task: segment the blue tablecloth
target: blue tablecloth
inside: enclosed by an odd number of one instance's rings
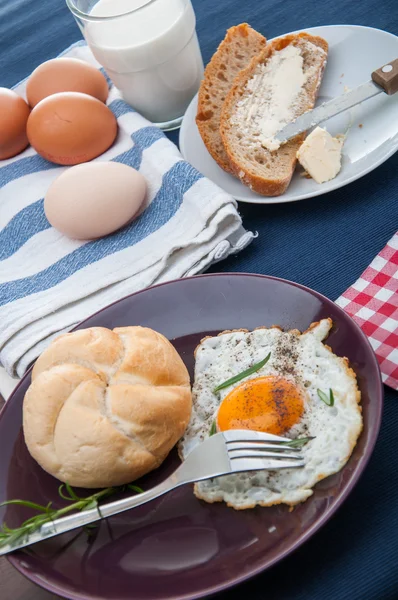
[[[376,170],[355,183],[321,197],[290,204],[260,206],[240,205],[246,229],[257,230],[260,237],[241,254],[219,264],[214,270],[264,273],[297,281],[335,299],[355,280],[398,228],[398,153]],[[381,434],[372,459],[361,481],[342,508],[322,530],[293,555],[268,572],[237,588],[224,593],[221,598],[229,599],[310,600],[393,600],[398,598],[398,501],[394,498],[398,485],[398,454],[395,450],[398,433],[398,394],[386,388],[386,404]],[[360,24],[384,29],[398,35],[398,0],[222,0],[193,0],[197,18],[197,28],[204,59],[208,61],[228,27],[246,21],[270,38],[297,29],[329,24]],[[12,86],[27,75],[41,62],[55,56],[79,37],[79,32],[63,0],[0,0],[0,86]],[[169,135],[176,142],[177,134]]]

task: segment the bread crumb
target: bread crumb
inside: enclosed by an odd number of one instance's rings
[[[364,127],[363,126],[363,124],[361,123],[357,126],[360,128]]]
[[[268,532],[270,533],[274,533],[272,532],[276,531],[276,527],[274,526],[272,526],[268,528]]]
[[[340,76],[341,78],[344,77],[344,73],[343,72]]]

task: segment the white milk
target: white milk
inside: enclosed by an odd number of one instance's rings
[[[156,123],[162,123],[181,117],[198,89],[203,73],[203,63],[195,29],[195,16],[190,0],[100,0],[92,9],[90,15],[103,17],[121,15],[108,20],[86,22],[85,37],[95,57],[105,69],[125,100],[146,117]],[[134,10],[132,14],[122,14]]]

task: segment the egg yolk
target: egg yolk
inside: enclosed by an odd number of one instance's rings
[[[279,376],[269,376],[252,379],[235,387],[224,399],[220,405],[217,415],[217,427],[220,432],[231,429],[248,429],[280,435],[286,432],[299,421],[304,409],[303,393],[293,383]]]

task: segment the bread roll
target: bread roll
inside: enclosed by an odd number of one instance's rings
[[[30,453],[43,469],[60,480],[79,487],[94,488],[122,485],[138,478],[159,466],[184,432],[190,418],[191,398],[189,375],[183,362],[171,343],[161,334],[145,327],[128,327],[111,330],[99,326],[61,335],[39,357],[32,371],[32,383],[25,396],[23,407],[23,427],[26,444]]]

